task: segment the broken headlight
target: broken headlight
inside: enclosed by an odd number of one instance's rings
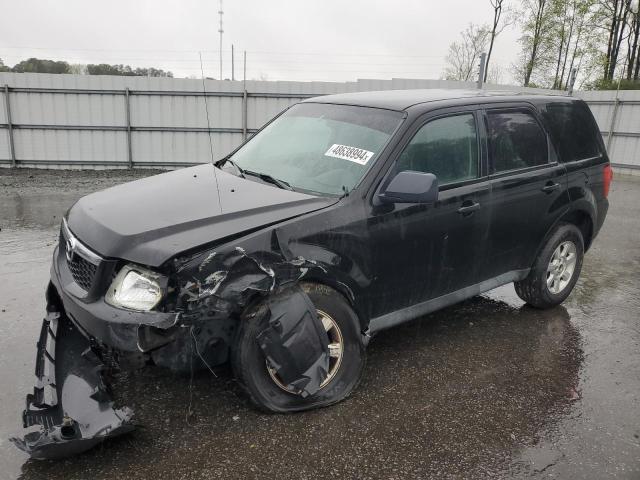
[[[113,306],[132,310],[143,311],[148,311],[152,309],[159,303],[162,298],[162,289],[160,285],[161,275],[146,269],[132,265],[127,265],[122,268],[113,281],[109,289],[105,298],[106,302]]]

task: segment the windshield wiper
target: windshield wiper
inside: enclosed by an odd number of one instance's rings
[[[225,163],[229,163],[230,164],[238,171],[239,175],[241,178],[245,178],[245,174],[244,176],[245,171],[240,167],[232,160],[230,156],[228,156],[215,163],[218,168],[222,167]]]
[[[283,180],[278,179],[268,174],[264,173],[247,170],[243,169],[239,166],[232,160],[231,161],[231,156],[228,156],[215,163],[218,168],[222,167],[225,163],[231,164],[238,172],[240,177],[246,178],[246,174],[257,177],[266,182],[270,183],[279,187],[280,188],[293,191],[294,190],[289,183]]]
[[[277,186],[280,188],[293,191],[293,187],[287,182],[283,180],[278,179],[268,174],[259,172],[255,172],[250,170],[242,170],[243,173],[246,174],[257,177],[266,182]]]

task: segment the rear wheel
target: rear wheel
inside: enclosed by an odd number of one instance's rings
[[[535,262],[527,278],[522,281],[514,283],[516,292],[521,299],[533,306],[539,308],[550,308],[563,302],[569,295],[577,282],[582,266],[584,251],[584,243],[581,231],[573,224],[562,223],[558,226],[545,245]]]
[[[251,400],[259,409],[274,412],[292,412],[330,405],[346,398],[359,383],[365,363],[365,351],[360,332],[358,318],[347,302],[339,293],[328,287],[316,284],[301,284],[304,290],[316,308],[318,316],[327,332],[330,358],[328,374],[319,391],[305,398],[282,382],[275,371],[267,363],[265,357],[256,340],[257,335],[268,326],[268,317],[266,307],[259,305],[241,319],[238,341],[232,355],[232,365],[236,378]]]

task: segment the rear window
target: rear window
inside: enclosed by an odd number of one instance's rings
[[[495,173],[526,168],[548,163],[548,148],[546,135],[532,114],[526,111],[491,111],[487,112],[491,173]]]
[[[544,111],[543,116],[548,126],[552,138],[559,151],[561,161],[568,162],[596,157],[601,154],[600,143],[600,132],[587,106],[582,103],[575,102],[571,103],[552,103],[547,105]]]

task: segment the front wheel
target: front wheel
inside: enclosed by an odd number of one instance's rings
[[[534,307],[543,309],[553,307],[561,303],[569,296],[577,281],[582,267],[584,252],[584,243],[582,233],[575,225],[564,223],[558,226],[547,242],[538,256],[527,278],[514,284],[516,292],[521,299]]]
[[[316,308],[317,313],[327,333],[330,359],[328,374],[315,394],[305,397],[287,387],[274,370],[270,368],[256,339],[257,335],[267,327],[268,319],[259,305],[250,315],[245,315],[241,320],[237,343],[232,354],[232,365],[236,378],[255,406],[264,411],[277,412],[287,412],[300,411],[330,405],[346,398],[359,383],[365,363],[365,348],[361,337],[358,318],[348,303],[339,293],[323,285],[302,283],[302,288]]]

